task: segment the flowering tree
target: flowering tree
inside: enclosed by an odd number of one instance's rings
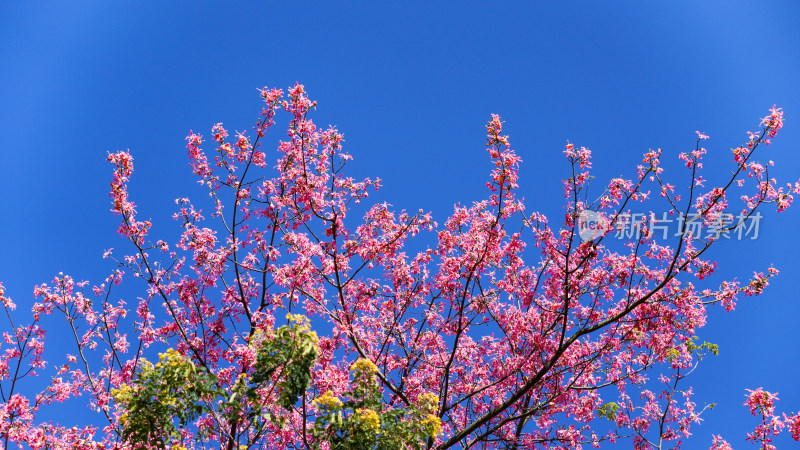
[[[781,187],[753,157],[783,126],[782,110],[774,108],[742,146],[734,149],[730,178],[710,187],[702,176],[705,134],[699,133],[695,150],[679,155],[687,170],[685,190],[666,182],[660,150],[646,152],[632,179],[616,178],[589,195],[591,151],[568,144],[563,152],[573,169],[564,183],[566,213],[553,224],[542,214],[527,211],[517,192],[519,158],[510,147],[498,115],[488,121],[486,146],[493,168],[487,182],[488,198],[469,206],[458,206],[441,227],[426,213],[393,212],[387,204],[361,205],[380,180],[356,180],[344,174],[348,156],[338,130],[319,128],[307,117],[315,105],[298,84],[285,97],[281,89],[261,89],[264,106],[253,133],[231,136],[221,123],[212,128],[210,140],[190,132],[187,148],[191,168],[211,197],[205,213],[187,198],[176,200],[180,238],[174,245],[150,237],[151,222],[140,219],[127,191],[134,164],[129,152],[110,153],[112,210],[120,219],[119,233],[131,243],[130,253],[118,258],[106,252],[118,265],[104,283],[92,286],[63,275],[36,287],[32,322],[21,324],[0,284],[0,296],[9,321],[0,353],[0,436],[6,447],[105,449],[172,448],[305,448],[316,449],[579,448],[630,439],[636,449],[678,448],[705,408],[696,406],[685,380],[703,355],[717,348],[695,338],[711,304],[732,310],[739,295],[759,295],[777,270],[756,273],[750,282],[731,280],[708,284],[716,265],[704,254],[728,234],[739,231],[767,203],[786,210],[800,183]],[[800,415],[775,416],[772,395],[760,389],[749,394],[747,406],[764,420],[747,438],[769,449],[771,438],[786,427],[798,440]],[[84,395],[100,422],[82,427],[40,422],[35,416],[46,405]],[[46,337],[44,321],[64,321],[74,338],[75,352],[47,367],[43,354]],[[261,146],[280,112],[288,114],[288,133],[272,151]],[[115,287],[132,276],[144,294],[132,306],[115,295]],[[24,386],[30,377],[53,370],[53,377],[37,395]],[[658,236],[656,212],[678,224],[676,236]],[[637,230],[624,241],[611,241],[620,229]],[[731,448],[721,437],[715,437],[712,449]],[[654,214],[629,214],[639,203]]]

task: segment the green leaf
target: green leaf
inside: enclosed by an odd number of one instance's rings
[[[617,413],[619,409],[619,405],[614,402],[609,402],[602,405],[598,408],[596,412],[599,417],[604,417],[612,421],[616,420]]]

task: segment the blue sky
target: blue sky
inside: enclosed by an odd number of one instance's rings
[[[116,220],[109,212],[107,151],[130,148],[137,164],[132,193],[142,217],[152,217],[157,235],[176,236],[171,217],[174,199],[198,192],[186,163],[184,138],[190,129],[206,135],[216,121],[236,130],[249,130],[260,107],[256,87],[286,87],[300,81],[319,103],[314,121],[337,126],[345,135],[347,149],[354,157],[351,174],[383,178],[385,187],[375,198],[400,208],[432,210],[441,223],[455,204],[481,200],[489,167],[483,146],[486,121],[491,113],[501,113],[513,146],[523,158],[520,185],[529,209],[557,215],[561,210],[560,180],[569,173],[561,152],[566,141],[593,149],[595,173],[600,182],[619,175],[631,176],[642,152],[663,147],[667,161],[693,146],[696,129],[712,136],[706,147],[723,162],[773,104],[784,107],[787,127],[760,158],[776,160],[775,177],[786,182],[800,177],[800,126],[795,125],[800,114],[800,3],[789,0],[765,2],[726,1],[616,2],[458,2],[326,3],[218,2],[7,2],[0,20],[0,116],[3,138],[0,154],[0,279],[22,310],[30,305],[33,284],[49,281],[59,271],[98,282],[111,267],[99,257],[109,247],[126,247],[115,234]],[[687,448],[708,448],[712,433],[721,433],[739,449],[750,446],[742,438],[756,424],[743,407],[744,389],[759,387],[780,392],[779,410],[800,410],[800,390],[795,381],[800,370],[797,241],[800,212],[794,210],[778,215],[766,208],[760,237],[754,241],[730,242],[717,252],[722,275],[744,277],[773,263],[782,272],[763,296],[742,300],[734,313],[714,312],[701,337],[721,345],[720,356],[705,360],[693,378],[698,403],[718,402]]]

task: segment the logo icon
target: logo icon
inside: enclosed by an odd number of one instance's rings
[[[608,220],[599,213],[595,211],[585,210],[580,212],[578,219],[578,229],[580,238],[584,241],[590,241],[602,236],[608,229]]]

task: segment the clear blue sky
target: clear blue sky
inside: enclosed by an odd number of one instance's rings
[[[260,108],[256,87],[286,87],[299,80],[319,103],[314,121],[336,125],[344,134],[354,176],[381,176],[386,187],[376,197],[399,208],[431,210],[441,222],[456,202],[469,203],[482,197],[489,167],[483,146],[486,121],[491,113],[502,114],[513,145],[524,159],[520,184],[529,208],[554,215],[561,211],[560,179],[569,173],[561,154],[565,140],[593,149],[597,179],[629,175],[647,148],[664,148],[666,161],[693,146],[696,129],[710,134],[709,150],[725,159],[774,103],[786,110],[786,128],[762,158],[776,160],[775,176],[786,181],[800,177],[800,3],[791,0],[763,2],[728,1],[610,2],[451,2],[365,2],[358,4],[247,2],[5,2],[0,20],[0,121],[3,136],[0,162],[0,279],[22,310],[30,306],[33,284],[49,281],[59,270],[98,283],[111,267],[99,257],[107,247],[124,247],[109,209],[106,152],[130,148],[137,164],[132,193],[142,216],[154,219],[156,234],[174,238],[173,199],[197,193],[186,162],[184,138],[190,129],[208,135],[212,123],[223,122],[231,129],[249,130]],[[762,297],[743,299],[733,314],[715,311],[700,337],[721,345],[721,356],[705,360],[694,376],[697,403],[718,402],[686,448],[709,448],[711,433],[721,433],[738,448],[749,448],[742,438],[756,424],[743,407],[744,389],[759,387],[780,392],[779,410],[800,410],[800,360],[798,232],[800,205],[786,213],[765,212],[761,235],[755,242],[730,242],[718,253],[722,275],[744,277],[773,263],[782,273]]]

